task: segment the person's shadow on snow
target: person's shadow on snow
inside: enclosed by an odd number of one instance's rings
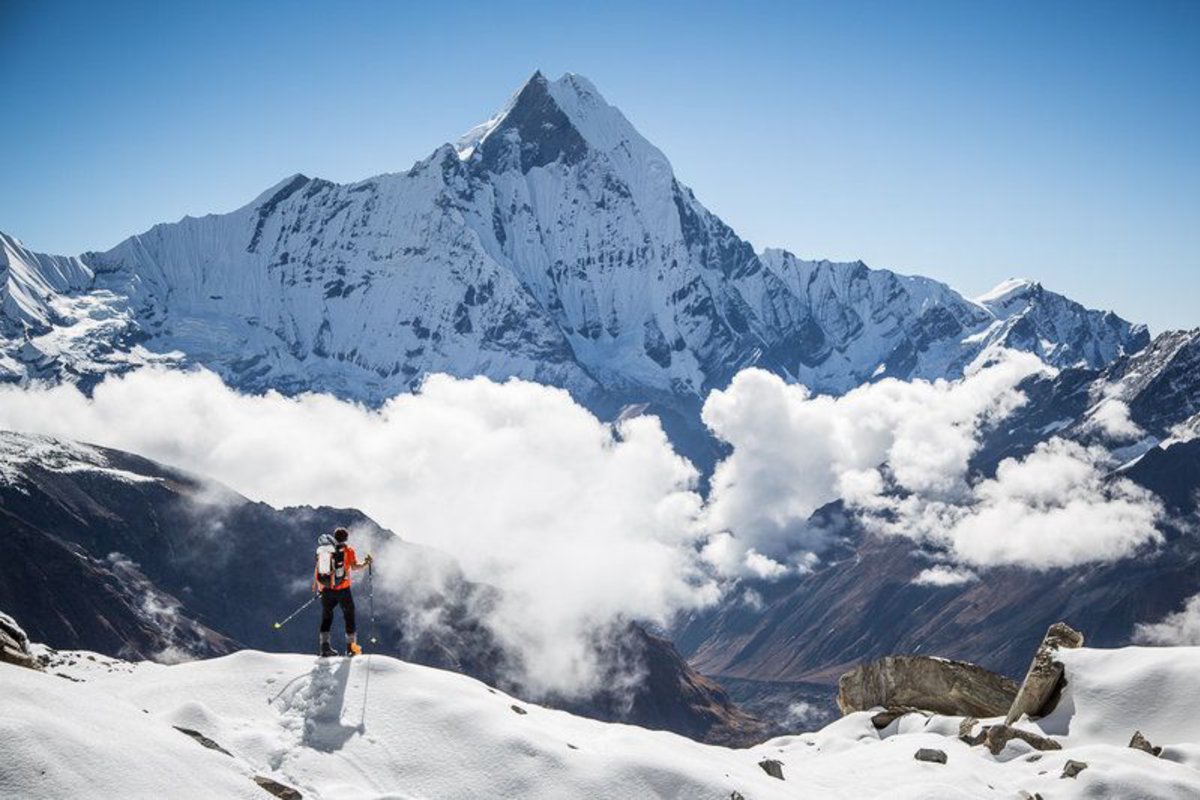
[[[306,701],[304,705],[302,742],[305,746],[324,752],[332,752],[340,749],[355,733],[362,733],[362,725],[351,726],[342,724],[342,719],[350,673],[351,658],[319,659],[310,673],[308,685],[304,691]],[[352,715],[353,710],[345,709]]]

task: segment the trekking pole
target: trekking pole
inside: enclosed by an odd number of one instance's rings
[[[315,595],[307,601],[280,622],[275,622],[273,625],[274,629],[280,629],[292,619],[316,600],[319,595]]]
[[[373,603],[373,560],[368,565],[368,587],[369,609],[370,622],[369,641],[371,644],[375,644],[377,640],[375,634],[375,619]]]

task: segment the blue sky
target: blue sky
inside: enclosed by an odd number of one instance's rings
[[[807,257],[861,258],[869,264],[939,278],[972,295],[1016,274],[1160,330],[1200,323],[1200,2],[937,2],[837,3],[494,3],[171,2],[119,3],[0,0],[0,98],[6,113],[0,132],[0,228],[38,250],[69,253],[105,248],[160,221],[234,209],[294,171],[344,182],[406,167],[491,114],[532,71],[583,73],[671,160],[681,180],[756,247],[781,246]]]

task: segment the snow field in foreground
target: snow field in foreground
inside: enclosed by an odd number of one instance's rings
[[[748,800],[779,798],[1015,798],[1021,790],[1049,797],[1200,798],[1200,648],[1129,648],[1065,652],[1069,686],[1058,712],[1043,721],[1021,725],[1053,735],[1065,749],[1041,754],[1016,741],[997,757],[957,740],[959,717],[909,715],[876,732],[869,711],[850,715],[817,732],[779,738],[744,751],[700,744],[674,734],[585,719],[516,700],[471,678],[378,656],[348,660],[244,651],[227,657],[167,667],[78,658],[73,666],[57,668],[82,683],[0,664],[0,796],[30,798],[89,797],[268,798],[251,780],[263,775],[300,790],[306,798],[705,798],[728,800],[735,791]],[[1125,746],[1136,728],[1165,750],[1159,759]],[[232,757],[204,748],[171,726],[197,730],[231,752]],[[757,765],[765,757],[781,761],[786,781],[775,780]],[[914,760],[919,747],[945,751],[946,765]],[[1089,766],[1073,780],[1059,777],[1068,758]]]

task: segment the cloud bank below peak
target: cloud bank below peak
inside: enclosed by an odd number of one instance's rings
[[[567,696],[596,689],[603,674],[595,654],[596,638],[628,619],[668,625],[677,614],[714,604],[741,578],[772,580],[814,569],[837,531],[814,523],[813,512],[837,500],[871,533],[907,537],[934,558],[917,583],[934,586],[968,583],[988,568],[1007,565],[1039,570],[1126,558],[1158,542],[1163,509],[1156,497],[1111,471],[1106,450],[1052,438],[1023,458],[1005,460],[991,477],[973,476],[969,467],[984,435],[1025,402],[1020,382],[1049,369],[1033,355],[1008,351],[956,381],[884,380],[835,397],[817,395],[760,369],[742,370],[725,390],[711,392],[703,410],[703,421],[732,451],[716,468],[707,499],[697,491],[697,470],[674,451],[656,417],[645,416],[604,424],[563,390],[525,381],[431,375],[415,393],[396,396],[377,410],[326,395],[241,394],[210,372],[147,368],[101,382],[89,398],[73,386],[0,387],[0,427],[121,448],[216,479],[249,496],[278,506],[315,504],[358,508],[409,540],[441,549],[458,560],[467,578],[501,588],[502,599],[486,621],[525,671],[519,678],[532,690]]]
[[[885,381],[860,387],[840,397],[818,396],[760,370],[742,371],[725,391],[712,392],[704,409],[704,421],[734,452],[716,468],[705,513],[705,526],[711,531],[728,531],[729,539],[709,554],[724,570],[769,578],[821,551],[829,542],[829,535],[809,519],[819,507],[841,499],[870,532],[909,537],[954,565],[981,568],[1010,565],[1044,569],[1120,559],[1161,540],[1157,527],[1164,513],[1158,498],[1126,479],[1108,475],[1113,465],[1106,450],[1056,438],[1044,442],[1026,457],[1002,461],[992,478],[971,475],[969,462],[980,446],[982,435],[1026,402],[1018,384],[1048,368],[1032,355],[1008,351],[992,362],[973,365],[961,381]],[[922,582],[936,585],[971,580],[969,572],[948,569],[929,573]]]

